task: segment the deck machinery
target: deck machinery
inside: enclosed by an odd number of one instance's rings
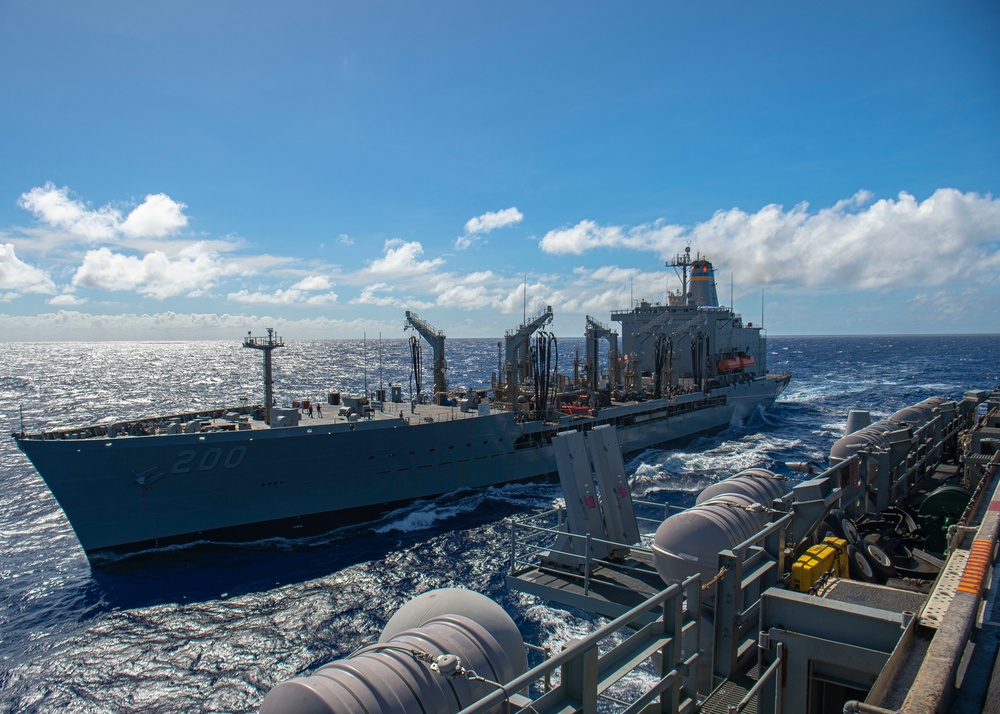
[[[619,384],[621,380],[621,372],[619,360],[619,350],[618,333],[591,316],[587,314],[585,331],[586,371],[586,386],[593,390],[599,389],[600,363],[600,343],[603,338],[608,344],[608,378],[612,384]]]
[[[446,376],[447,364],[445,356],[445,334],[420,317],[414,312],[407,310],[405,314],[405,320],[404,329],[413,329],[431,345],[433,354],[433,374],[435,399],[438,395],[448,393]]]
[[[1000,700],[1000,677],[992,662],[996,658],[995,581],[989,577],[1000,532],[1000,387],[991,394],[968,391],[960,401],[932,398],[843,437],[831,450],[830,467],[817,474],[815,464],[804,480],[784,479],[758,468],[709,485],[691,510],[633,501],[614,428],[562,432],[553,440],[566,505],[510,521],[509,587],[559,604],[586,610],[611,620],[587,636],[568,642],[560,651],[528,656],[514,621],[497,604],[467,589],[427,591],[398,610],[377,642],[308,676],[281,683],[266,698],[261,712],[405,711],[483,713],[670,712],[821,714],[852,712],[919,714],[947,711],[956,700],[970,712]],[[967,504],[950,524],[921,518],[923,528],[944,528],[948,553],[940,562],[914,545],[908,559],[936,566],[937,578],[873,578],[858,556],[890,537],[871,539],[866,526],[916,533],[900,508],[942,488],[968,488]],[[680,550],[663,537],[675,522],[692,525]],[[811,554],[833,549],[839,553],[822,573]],[[638,513],[644,506],[660,512],[653,518]],[[723,533],[729,545],[706,544]],[[958,677],[959,662],[969,661],[964,678]],[[691,515],[700,509],[712,515],[701,520]],[[664,572],[678,565],[678,577],[671,579]],[[748,535],[738,524],[758,524]],[[975,643],[980,609],[984,618]]]
[[[507,401],[513,401],[516,397],[517,386],[532,376],[530,354],[531,338],[533,334],[552,321],[553,317],[553,311],[550,305],[526,318],[523,323],[516,328],[506,331],[503,344],[504,356],[501,373],[502,377],[502,387],[508,394]]]
[[[665,585],[656,550],[666,514],[691,511],[635,501],[613,485],[616,467],[597,431],[577,435],[574,455],[559,462],[567,505],[512,521],[509,587],[558,603],[587,610],[613,620],[592,635],[567,647],[556,666],[543,663],[506,687],[507,691],[561,667],[564,683],[518,704],[533,712],[596,711],[599,705],[626,712],[757,712],[823,714],[845,711],[879,714],[945,711],[958,696],[970,712],[1000,696],[1000,678],[992,662],[996,657],[996,578],[989,578],[1000,534],[1000,388],[991,392],[967,392],[961,401],[933,399],[921,418],[907,422],[888,420],[844,438],[850,454],[832,449],[830,468],[784,485],[785,495],[763,504],[715,496],[731,509],[752,511],[765,525],[750,537],[719,549],[698,573],[695,564],[702,554],[695,542],[676,561],[690,560],[692,574]],[[864,524],[884,525],[905,517],[900,507],[932,499],[944,489],[966,489],[967,503],[946,522],[920,514],[922,529],[940,528],[948,545],[941,560],[910,543],[903,549],[922,578],[855,568],[856,563],[880,566],[860,553],[883,553]],[[807,587],[796,589],[794,563],[803,564],[833,528],[850,560],[850,580],[832,568]],[[625,661],[633,666],[656,651],[664,657],[647,666],[628,702],[608,695],[623,675]],[[644,509],[637,519],[645,536],[621,538],[622,527]],[[500,699],[494,694],[464,712],[484,712]],[[861,530],[843,530],[834,524],[856,522]],[[959,675],[959,663],[969,662],[964,681]],[[907,419],[914,407],[892,416]],[[648,533],[661,522],[655,538]]]
[[[665,264],[677,270],[681,285],[680,290],[669,292],[664,304],[641,300],[629,309],[611,312],[611,320],[621,323],[621,346],[618,331],[587,314],[584,336],[584,374],[566,387],[593,406],[637,399],[653,399],[698,391],[709,393],[714,389],[747,383],[766,375],[766,340],[761,326],[743,322],[742,317],[729,307],[719,305],[714,268],[711,262],[697,255],[693,258],[689,249]],[[515,402],[520,394],[531,392],[530,380],[533,375],[530,355],[532,335],[552,320],[552,307],[548,306],[505,334],[502,357],[498,356],[500,377],[499,390],[505,401]],[[602,344],[606,340],[606,370],[602,358]]]

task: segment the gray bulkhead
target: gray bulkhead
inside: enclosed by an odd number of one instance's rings
[[[612,312],[612,320],[621,322],[622,354],[634,362],[633,369],[648,377],[655,369],[655,344],[659,334],[669,339],[669,351],[664,369],[670,386],[685,386],[684,380],[695,380],[692,386],[730,384],[744,380],[749,376],[763,376],[766,372],[766,339],[761,333],[761,327],[743,322],[742,317],[726,307],[719,306],[712,265],[706,260],[696,260],[691,265],[690,290],[685,294],[670,293],[668,305],[643,301],[629,310]],[[720,362],[731,357],[749,357],[753,360],[751,365],[729,370],[720,369]]]

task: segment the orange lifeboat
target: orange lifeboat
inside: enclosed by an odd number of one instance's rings
[[[755,358],[750,355],[744,355],[740,357],[740,367],[744,369],[755,366]]]
[[[741,359],[738,357],[731,357],[726,359],[722,360],[717,363],[717,369],[721,372],[735,371],[741,368]]]

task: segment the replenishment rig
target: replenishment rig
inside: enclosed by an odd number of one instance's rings
[[[1000,391],[966,393],[961,400],[930,399],[874,424],[852,412],[847,434],[832,447],[829,467],[796,464],[806,475],[788,479],[758,468],[714,484],[686,511],[632,500],[614,429],[562,433],[554,441],[566,505],[510,523],[509,587],[559,604],[596,613],[608,621],[590,635],[567,643],[560,652],[527,650],[511,617],[494,602],[470,590],[450,589],[424,593],[397,611],[376,643],[304,677],[279,684],[266,697],[261,712],[404,711],[445,712],[759,712],[824,714],[828,712],[939,712],[960,701],[972,711],[1000,700],[1000,677],[994,665],[998,627],[997,578],[991,575],[1000,527]]]

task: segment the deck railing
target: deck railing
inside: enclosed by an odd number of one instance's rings
[[[600,702],[616,706],[623,712],[638,713],[658,698],[664,711],[694,711],[695,703],[689,692],[692,674],[701,654],[697,651],[684,658],[682,640],[698,642],[699,621],[688,613],[685,602],[689,598],[697,601],[701,578],[694,576],[681,583],[673,584],[584,638],[573,641],[570,646],[505,685],[498,685],[496,691],[463,710],[460,714],[483,714],[490,711],[529,711],[538,714],[566,711],[596,712]],[[655,654],[660,654],[659,666],[650,665],[645,671],[653,676],[629,702],[609,692]],[[553,680],[556,673],[560,676],[558,684],[546,692],[540,683]],[[657,612],[655,620],[631,632],[638,622]]]

